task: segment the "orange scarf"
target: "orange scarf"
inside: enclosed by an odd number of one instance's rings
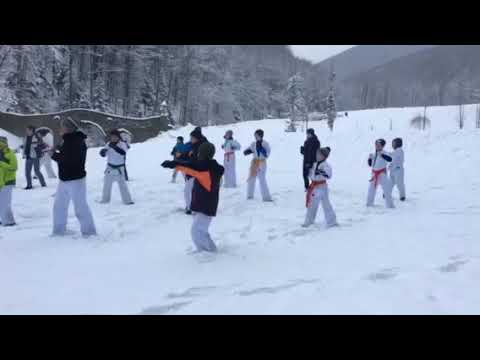
[[[371,177],[370,182],[372,182],[373,181],[376,188],[378,185],[379,179],[381,174],[384,173],[386,174],[386,168],[382,168],[384,169],[376,170],[372,170],[372,175],[373,173],[372,179]]]
[[[308,208],[310,206],[313,193],[313,192],[318,186],[326,184],[326,181],[324,180],[320,181],[311,181],[313,182],[309,185],[306,196],[306,207]]]

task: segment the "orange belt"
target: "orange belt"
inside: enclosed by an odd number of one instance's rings
[[[318,186],[326,184],[326,181],[324,180],[320,181],[314,181],[309,185],[306,196],[306,207],[308,208],[311,202],[311,197],[312,199],[313,192]]]
[[[373,181],[376,188],[378,185],[379,179],[381,174],[384,173],[386,174],[386,168],[382,168],[384,169],[376,170],[372,170],[373,177],[370,180],[371,183]]]
[[[233,153],[235,152],[225,152],[225,157],[227,161],[230,161],[231,155],[235,154]]]
[[[265,159],[253,159],[251,163],[250,172],[250,178],[252,178],[256,176],[259,168],[261,165],[261,164],[265,162]]]

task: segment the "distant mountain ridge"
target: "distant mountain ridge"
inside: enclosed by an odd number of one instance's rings
[[[389,62],[366,71],[354,74],[338,83],[341,101],[351,109],[388,107],[397,106],[450,105],[480,102],[480,45],[441,45],[433,47],[428,47],[420,51],[393,60]]]
[[[328,71],[333,63],[338,79],[345,79],[352,75],[370,70],[376,67],[381,66],[393,60],[427,49],[435,47],[434,45],[359,45],[354,47],[314,65],[317,71]]]

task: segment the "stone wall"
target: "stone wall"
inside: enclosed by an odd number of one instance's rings
[[[69,116],[78,123],[85,120],[94,122],[103,128],[105,132],[115,128],[124,128],[130,131],[133,135],[133,142],[142,142],[157,136],[161,132],[169,130],[169,119],[163,116],[144,118],[130,118],[112,115],[85,109],[73,109],[57,113],[25,115],[0,112],[0,128],[20,137],[24,137],[25,129],[28,125],[32,125],[36,127],[46,126],[53,130],[57,135],[59,128],[59,122],[54,120],[54,116],[66,117]],[[55,136],[56,141],[58,136]]]

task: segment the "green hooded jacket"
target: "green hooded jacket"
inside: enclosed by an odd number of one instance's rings
[[[3,151],[2,157],[0,154],[0,187],[8,185],[16,185],[16,173],[18,166],[17,159],[15,153],[11,150],[7,148],[7,149]]]

